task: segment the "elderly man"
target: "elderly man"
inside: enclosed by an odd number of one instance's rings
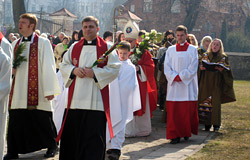
[[[154,77],[155,66],[151,55],[149,51],[145,50],[145,52],[144,52],[136,63],[137,78],[139,83],[141,102],[142,105],[141,110],[135,112],[135,116],[133,120],[129,123],[127,124],[126,131],[126,137],[145,136],[146,136],[150,135],[151,131],[151,122],[152,112],[156,109],[157,105],[157,90],[156,83]],[[130,58],[132,58],[134,53],[137,51],[138,44],[137,44],[136,40],[138,37],[139,32],[139,28],[137,24],[135,22],[129,21],[126,25],[124,29],[125,39],[126,41],[130,42],[131,46]],[[134,62],[133,58],[131,61]]]
[[[57,45],[58,44],[62,42],[64,37],[66,36],[64,32],[60,32],[58,36],[58,37],[53,40],[53,44]]]

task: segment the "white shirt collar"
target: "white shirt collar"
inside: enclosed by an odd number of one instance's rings
[[[185,42],[180,44],[180,46],[185,46],[183,45],[187,42],[185,40]]]

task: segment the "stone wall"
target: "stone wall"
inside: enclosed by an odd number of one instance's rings
[[[230,66],[231,66],[235,81],[236,80],[250,80],[250,53],[243,53],[227,52],[226,54],[228,55],[229,59]]]

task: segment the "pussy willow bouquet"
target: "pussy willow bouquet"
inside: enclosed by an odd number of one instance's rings
[[[107,56],[114,50],[120,46],[118,41],[117,43],[116,43],[108,50],[99,58],[94,62],[91,68],[92,68],[97,65],[104,62]]]

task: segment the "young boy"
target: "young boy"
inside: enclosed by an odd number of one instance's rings
[[[110,135],[108,129],[107,130],[106,138],[108,159],[112,159],[119,160],[121,152],[122,145],[125,139],[125,132],[126,124],[133,119],[133,112],[137,111],[137,110],[141,109],[141,104],[139,87],[137,79],[135,66],[132,63],[129,58],[130,48],[130,43],[125,41],[120,42],[120,47],[118,47],[118,52],[119,58],[122,64],[120,69],[119,76],[115,80],[110,83],[110,111],[113,130],[114,136],[112,140],[110,140]]]

